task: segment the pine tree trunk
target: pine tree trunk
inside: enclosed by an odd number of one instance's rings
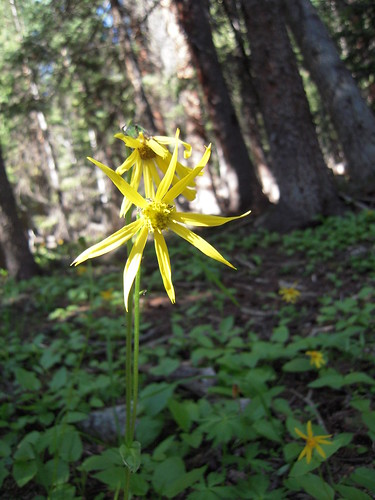
[[[13,194],[12,188],[8,180],[6,173],[4,160],[2,154],[2,150],[0,145],[0,244],[3,255],[5,259],[5,264],[10,276],[16,279],[28,279],[38,274],[38,268],[29,249],[28,242],[20,218],[18,217],[16,203]]]
[[[39,134],[38,135],[46,159],[49,172],[50,182],[53,194],[57,197],[56,209],[57,217],[57,232],[59,236],[69,240],[70,236],[67,213],[64,201],[64,196],[61,187],[58,158],[55,152],[51,138],[50,130],[45,116],[42,111],[36,111],[35,113],[31,113],[31,117],[35,115]],[[23,64],[23,73],[29,89],[30,93],[35,101],[40,101],[40,95],[38,87],[32,77],[32,72],[26,59]],[[14,23],[18,36],[23,40],[23,29],[14,0],[9,0]]]
[[[375,180],[375,118],[366,104],[353,78],[341,60],[338,51],[325,26],[319,17],[318,13],[309,0],[286,0],[284,3],[286,10],[287,19],[303,55],[306,66],[316,84],[338,134],[347,162],[347,170],[352,182],[362,187],[371,186],[371,180]]]
[[[232,198],[227,208],[228,212],[236,212],[250,207],[254,209],[264,206],[266,199],[262,192],[260,184],[255,174],[254,167],[249,157],[234,108],[230,98],[228,88],[225,82],[212,38],[207,1],[181,0],[174,0],[177,8],[179,23],[187,35],[187,39],[204,93],[207,107],[212,123],[216,139],[220,144],[228,171],[228,177],[233,179],[231,190]]]
[[[317,215],[330,213],[337,209],[337,199],[331,175],[323,160],[302,82],[284,23],[280,0],[246,0],[243,4],[251,50],[253,71],[256,76],[255,81],[269,141],[272,160],[272,170],[276,178],[280,192],[280,202],[266,222],[269,227],[276,230],[287,230],[308,225]]]
[[[157,124],[143,85],[142,78],[137,59],[132,48],[132,44],[127,31],[128,29],[124,22],[123,18],[125,14],[123,5],[117,0],[110,0],[113,22],[118,34],[119,40],[119,48],[121,60],[127,75],[134,90],[134,97],[136,105],[136,120],[139,124],[147,129],[154,134],[158,131]]]

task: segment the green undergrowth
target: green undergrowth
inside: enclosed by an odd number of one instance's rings
[[[168,241],[177,300],[173,307],[164,293],[151,244],[147,250],[143,262],[140,397],[136,437],[142,447],[140,468],[135,452],[131,488],[134,498],[186,498],[196,500],[305,498],[358,500],[375,498],[373,442],[375,438],[374,378],[375,212],[365,211],[340,218],[328,218],[313,228],[284,235],[253,230],[247,226],[206,236],[237,268],[237,272],[206,260],[198,251],[173,238]],[[78,250],[62,246],[53,255],[45,250],[37,257],[49,272],[27,282],[15,283],[2,274],[0,317],[0,363],[3,371],[0,383],[0,468],[1,498],[97,499],[117,498],[124,484],[124,463],[119,451],[123,424],[113,410],[114,435],[99,436],[83,425],[88,416],[124,403],[125,341],[121,283],[123,259],[104,259],[80,268],[69,268],[69,260]],[[326,459],[315,452],[310,463],[297,458],[306,444],[293,429],[306,432],[307,421],[311,421],[314,435],[332,434],[330,445],[323,445]],[[285,303],[279,293],[281,287],[299,290],[297,302]],[[319,351],[326,362],[320,369],[310,363],[306,351]]]

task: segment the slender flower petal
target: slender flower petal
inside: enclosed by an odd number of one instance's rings
[[[98,257],[111,251],[116,249],[121,246],[125,243],[136,234],[142,225],[142,220],[137,220],[124,227],[102,241],[94,245],[87,249],[83,252],[73,261],[72,265],[78,265],[88,259]]]
[[[172,283],[171,272],[171,267],[168,250],[164,237],[160,231],[154,231],[154,239],[155,249],[158,261],[159,267],[163,282],[165,288],[170,299],[172,303],[175,303],[175,293],[174,288]]]
[[[122,194],[130,200],[136,205],[140,207],[144,208],[147,204],[146,200],[117,173],[105,165],[98,161],[92,158],[88,157],[88,160],[95,164],[97,166],[109,177],[119,190]]]
[[[144,248],[147,241],[148,234],[147,227],[143,227],[140,232],[137,238],[131,251],[125,266],[123,279],[124,283],[124,302],[126,310],[128,310],[128,299],[130,291],[136,275],[140,266]]]
[[[192,213],[178,213],[174,214],[174,220],[185,224],[197,226],[202,226],[206,227],[211,226],[219,226],[224,224],[230,221],[245,217],[251,213],[249,211],[239,216],[229,217],[224,217],[211,215],[207,215]]]
[[[237,269],[229,262],[211,245],[205,240],[190,230],[181,225],[171,221],[168,227],[172,230],[178,235],[193,245],[203,253],[211,258],[220,262],[234,269]]]

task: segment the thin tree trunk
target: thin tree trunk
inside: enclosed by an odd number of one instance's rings
[[[50,182],[53,192],[57,197],[57,204],[58,232],[64,239],[70,239],[69,227],[64,200],[63,193],[61,189],[58,160],[54,150],[46,117],[42,111],[36,111],[36,117],[39,133],[38,135],[43,148],[46,159],[49,172]],[[35,101],[40,101],[40,96],[38,88],[32,77],[32,73],[26,61],[23,64],[23,72],[29,87],[30,92]],[[11,8],[14,24],[19,37],[23,40],[23,29],[18,14],[14,0],[9,0]]]
[[[0,244],[5,260],[5,264],[10,276],[16,279],[28,279],[38,274],[38,268],[30,251],[27,240],[21,220],[18,215],[16,204],[11,186],[6,175],[5,165],[2,153],[1,144],[0,147]]]
[[[208,110],[212,123],[216,139],[220,144],[226,164],[228,178],[232,180],[230,192],[231,197],[227,211],[236,212],[250,207],[258,209],[266,204],[266,199],[262,192],[260,184],[255,174],[255,170],[248,153],[234,108],[230,98],[228,88],[225,82],[212,39],[212,34],[209,17],[208,5],[206,0],[198,2],[191,0],[174,0],[177,7],[179,23],[187,35],[187,39],[204,93]]]
[[[262,166],[268,167],[262,143],[260,131],[261,127],[259,123],[258,116],[260,113],[259,100],[251,75],[251,64],[250,59],[245,50],[245,46],[242,34],[238,28],[239,20],[239,15],[235,0],[223,0],[222,4],[231,26],[236,41],[236,45],[239,53],[237,59],[238,72],[242,105],[242,110],[249,132],[250,148],[257,167]]]
[[[243,4],[251,49],[253,70],[256,77],[255,82],[259,97],[269,141],[272,160],[272,167],[280,192],[280,201],[275,211],[271,213],[267,221],[269,227],[276,230],[286,230],[307,225],[319,214],[326,214],[337,210],[338,204],[331,173],[325,165],[319,146],[308,104],[294,54],[287,33],[282,13],[280,0],[245,0]]]
[[[120,57],[127,75],[134,90],[134,97],[136,105],[136,121],[139,120],[140,124],[152,133],[155,133],[159,130],[142,82],[142,76],[138,64],[136,56],[133,51],[131,41],[128,34],[127,29],[124,23],[124,8],[118,0],[110,0],[114,26],[116,28],[119,39],[119,43]]]
[[[309,0],[287,0],[283,2],[286,9],[287,19],[303,55],[306,66],[315,82],[328,110],[340,140],[347,163],[347,169],[352,183],[364,187],[373,187],[370,181],[375,179],[375,118],[366,104],[353,78],[341,60],[337,49],[326,28],[315,9]]]

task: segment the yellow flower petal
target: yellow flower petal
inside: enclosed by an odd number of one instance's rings
[[[117,248],[123,244],[136,234],[143,222],[140,220],[138,220],[122,228],[105,239],[87,249],[83,252],[73,261],[72,265],[77,265],[81,263],[90,258],[94,258],[100,256]]]
[[[204,227],[213,226],[219,226],[224,224],[230,221],[238,219],[249,215],[250,211],[246,212],[246,213],[239,216],[229,217],[224,217],[211,215],[207,215],[192,213],[175,213],[173,217],[176,221],[186,224],[190,225],[199,226],[206,226]]]
[[[310,419],[307,424],[307,435],[309,439],[313,438],[312,425]]]
[[[128,299],[131,288],[140,265],[144,248],[147,241],[148,231],[147,226],[144,226],[141,230],[134,244],[127,261],[125,266],[123,278],[124,286],[124,302],[126,310],[128,311]],[[141,219],[140,221],[142,224],[143,222]]]
[[[141,208],[146,208],[147,204],[146,200],[125,181],[121,176],[111,169],[105,165],[98,161],[92,158],[88,157],[89,162],[90,161],[100,168],[111,180],[114,183],[121,193],[137,206]]]
[[[145,160],[144,163],[143,173],[144,173],[143,179],[144,179],[145,194],[147,199],[154,199],[155,195],[155,191],[153,182],[152,173],[152,167],[154,166],[152,160]]]
[[[130,184],[136,191],[138,190],[142,174],[142,169],[140,165],[139,165],[137,161],[132,171]],[[133,204],[131,200],[130,200],[126,197],[124,197],[122,203],[120,211],[120,217],[125,216],[125,215]]]
[[[203,253],[211,258],[220,262],[234,269],[237,269],[228,261],[211,245],[205,240],[190,230],[177,223],[171,221],[168,227],[172,230],[178,235],[193,245],[197,248]]]
[[[153,150],[156,154],[157,155],[163,158],[165,158],[168,154],[169,153],[167,149],[161,145],[152,137],[151,138],[146,140],[146,143],[149,148]]]
[[[183,192],[191,180],[195,178],[199,174],[203,167],[195,167],[191,172],[191,173],[180,180],[166,193],[162,201],[166,203],[171,203],[175,199]]]
[[[155,249],[158,261],[160,271],[165,289],[172,303],[175,303],[175,293],[174,288],[172,283],[171,272],[171,267],[168,250],[164,237],[160,231],[154,231],[154,239]]]
[[[116,133],[114,137],[119,139],[123,141],[129,148],[136,149],[142,147],[142,142],[138,139],[133,138],[129,136],[126,136],[122,133]]]
[[[136,161],[137,157],[139,157],[139,152],[135,149],[126,160],[116,169],[116,173],[120,175],[129,170]]]
[[[305,434],[300,431],[296,426],[294,429],[294,430],[297,435],[303,439],[307,440],[308,438]]]
[[[168,169],[158,187],[155,197],[155,201],[161,201],[167,192],[172,182],[175,172],[176,165],[178,152],[178,143],[177,141],[174,150]],[[176,134],[176,140],[179,136],[179,129],[177,129]]]
[[[326,454],[322,448],[319,444],[315,444],[315,447],[317,451],[320,455],[322,458],[326,458]]]
[[[306,455],[307,451],[307,447],[304,447],[304,448],[298,457],[298,460],[300,460]]]
[[[164,136],[154,136],[153,138],[159,143],[164,145],[175,144],[175,138]],[[185,159],[190,158],[192,149],[191,145],[181,140],[178,141],[183,145],[185,149],[184,153],[184,157]]]

